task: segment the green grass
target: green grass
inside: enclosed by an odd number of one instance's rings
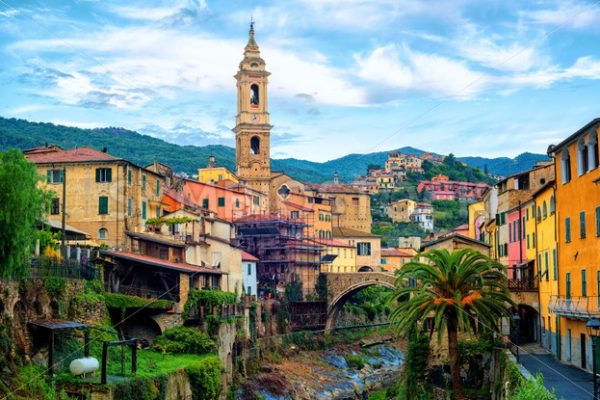
[[[380,391],[376,392],[369,394],[368,400],[386,400],[386,391]]]

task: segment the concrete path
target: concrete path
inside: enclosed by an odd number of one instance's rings
[[[585,400],[592,399],[593,395],[593,379],[592,374],[570,365],[564,364],[559,361],[551,354],[521,354],[520,359],[521,363],[531,374],[535,375],[539,372],[543,375],[545,386],[550,390],[555,389],[558,397],[567,400]]]

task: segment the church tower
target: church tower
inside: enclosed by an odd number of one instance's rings
[[[244,57],[239,66],[239,70],[235,76],[237,83],[237,106],[236,125],[234,129],[236,140],[236,157],[237,175],[244,184],[265,194],[267,198],[270,188],[271,171],[270,166],[270,130],[267,93],[268,77],[270,73],[265,70],[265,62],[260,56],[259,48],[254,38],[254,25],[251,21],[248,42],[245,48]]]

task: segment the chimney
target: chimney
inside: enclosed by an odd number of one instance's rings
[[[339,184],[339,176],[337,171],[335,171],[333,175],[333,183],[335,184]]]
[[[107,153],[107,147],[106,146],[102,148],[102,152],[105,153]]]
[[[209,157],[209,159],[206,168],[216,168],[217,166],[216,159],[214,155],[212,153]]]

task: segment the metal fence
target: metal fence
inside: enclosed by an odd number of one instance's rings
[[[56,262],[52,262],[46,259],[39,259],[32,259],[30,264],[28,277],[31,278],[42,278],[40,279],[55,277],[69,279],[81,279],[90,280],[99,279],[100,275],[98,267],[91,263],[82,263],[77,261],[67,260],[63,260]]]

